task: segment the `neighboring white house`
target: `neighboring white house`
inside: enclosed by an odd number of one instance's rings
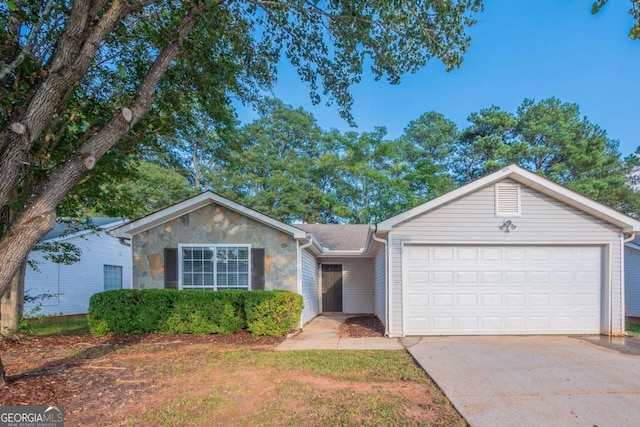
[[[61,315],[82,314],[87,313],[89,298],[94,294],[108,289],[131,288],[131,248],[120,243],[118,239],[107,234],[108,231],[123,224],[125,220],[121,218],[97,217],[91,219],[95,227],[76,226],[70,234],[66,225],[59,224],[43,238],[42,242],[64,242],[73,244],[81,250],[80,261],[69,265],[55,263],[44,258],[45,253],[33,250],[28,259],[37,263],[38,272],[28,266],[25,278],[25,293],[32,297],[45,294],[53,295],[53,297],[32,302],[25,302],[24,314],[28,315],[36,305],[42,308],[37,314],[48,315]]]
[[[626,243],[625,248],[625,302],[626,316],[637,318],[640,318],[640,237],[637,237],[631,242]]]
[[[302,295],[304,301],[303,324],[322,312],[371,313],[379,317],[390,337],[417,335],[586,334],[620,335],[624,332],[625,282],[624,243],[640,232],[639,221],[513,164],[442,196],[373,225],[288,225],[209,191],[117,228],[111,234],[133,242],[133,288],[222,289],[287,289]]]

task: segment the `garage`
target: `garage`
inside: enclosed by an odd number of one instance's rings
[[[598,245],[486,245],[404,245],[403,250],[403,290],[405,335],[466,335],[511,334],[599,334],[601,330],[603,279],[603,247]]]

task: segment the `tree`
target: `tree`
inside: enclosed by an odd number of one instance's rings
[[[366,59],[377,78],[385,76],[395,84],[403,73],[415,71],[433,57],[440,58],[448,69],[459,66],[470,41],[464,30],[474,23],[471,14],[480,10],[480,0],[436,2],[414,0],[400,3],[330,1],[322,4],[293,2],[189,0],[178,2],[166,0],[83,0],[67,1],[11,0],[0,5],[0,95],[2,114],[0,137],[0,212],[14,211],[9,221],[3,222],[0,240],[0,295],[4,293],[31,249],[55,223],[56,207],[100,158],[122,140],[144,134],[154,122],[144,118],[154,106],[185,98],[197,100],[213,118],[229,108],[231,96],[251,103],[274,82],[275,67],[283,53],[309,85],[314,102],[320,101],[320,93],[334,99],[346,119],[352,102],[348,87],[359,79]],[[79,124],[81,135],[62,156],[38,167],[31,161],[34,156],[47,158],[50,130],[62,123],[74,123],[78,112],[86,111],[89,105],[104,107],[105,113]],[[13,198],[24,177],[34,173],[40,171],[25,201]]]
[[[168,168],[150,161],[142,161],[134,168],[135,172],[127,179],[116,184],[116,189],[112,192],[118,194],[127,194],[127,204],[126,208],[121,207],[121,212],[126,209],[130,218],[139,218],[193,196],[196,192],[192,185],[186,177],[173,168]]]
[[[629,37],[636,40],[640,38],[640,0],[630,0],[631,4],[631,8],[629,10],[629,14],[634,18],[635,22],[629,32]],[[597,14],[608,2],[608,0],[597,0],[592,3],[592,14]]]
[[[454,145],[453,153],[453,170],[458,184],[465,184],[495,170],[506,163],[513,162],[511,146],[514,142],[517,119],[511,114],[502,110],[498,107],[493,106],[476,113],[472,113],[467,120],[472,124],[462,131]]]
[[[364,224],[376,222],[401,211],[411,206],[413,201],[409,181],[404,179],[407,173],[407,168],[403,161],[403,149],[399,148],[397,142],[386,139],[386,129],[378,126],[374,131],[361,134],[349,132],[340,139],[341,145],[339,152],[339,164],[336,170],[337,179],[333,183],[338,201],[348,209],[346,218],[348,222]]]
[[[456,145],[454,163],[458,181],[464,183],[477,178],[510,163],[517,163],[530,170],[577,191],[600,202],[630,214],[636,214],[639,201],[638,194],[629,186],[628,177],[634,162],[622,160],[618,147],[618,142],[608,138],[606,132],[580,115],[579,107],[575,104],[563,103],[555,97],[538,101],[525,99],[514,115],[493,107],[470,116],[471,125],[462,132]]]
[[[435,197],[454,188],[454,180],[448,173],[449,163],[458,133],[456,124],[438,112],[430,111],[422,115],[417,119],[409,123],[398,143],[399,149],[403,151],[409,170],[405,179],[409,182],[415,205]]]
[[[280,220],[288,222],[304,220],[310,222],[323,222],[330,214],[331,204],[316,182],[316,165],[321,155],[321,142],[323,133],[310,113],[284,105],[280,100],[272,99],[264,102],[259,111],[260,117],[249,124],[239,129],[236,135],[237,150],[232,152],[227,162],[212,169],[206,176],[213,190],[221,194]]]

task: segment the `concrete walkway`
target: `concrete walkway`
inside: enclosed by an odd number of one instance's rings
[[[495,426],[640,426],[640,341],[632,339],[613,339],[597,336],[491,336],[477,337],[438,337],[408,338],[404,340],[407,349],[438,385],[472,427]]]
[[[353,316],[341,315],[320,315],[304,326],[303,331],[286,340],[275,349],[282,351],[295,350],[400,350],[405,348],[398,339],[380,337],[362,338],[340,338],[340,326],[347,318]]]

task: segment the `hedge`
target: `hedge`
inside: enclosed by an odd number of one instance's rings
[[[246,294],[244,307],[247,321],[247,329],[254,335],[283,336],[296,327],[300,319],[303,306],[303,301],[301,295],[286,291],[253,291]]]
[[[166,328],[162,332],[174,333],[201,334],[217,333],[222,334],[232,334],[246,327],[246,322],[243,313],[245,292],[229,290],[214,292],[202,290],[176,291],[178,296],[166,324]]]
[[[199,290],[149,289],[143,290],[123,289],[101,292],[92,296],[89,303],[88,320],[90,330],[93,334],[102,335],[109,333],[120,334],[141,334],[145,333],[230,334],[246,328],[254,335],[282,336],[296,327],[299,321],[302,309],[302,296],[286,291],[248,291],[225,290],[216,292]]]

